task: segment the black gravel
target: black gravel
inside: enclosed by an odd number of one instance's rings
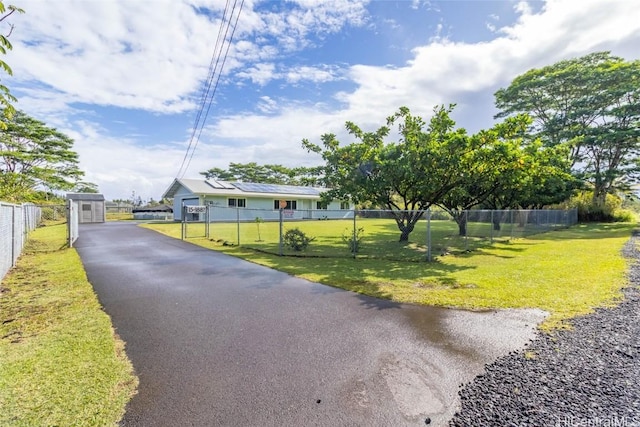
[[[634,235],[624,248],[624,254],[632,260],[629,276],[629,286],[623,290],[624,299],[616,308],[597,309],[594,313],[572,320],[573,329],[558,331],[551,334],[540,334],[522,351],[512,353],[487,366],[485,372],[460,389],[461,408],[450,422],[449,426],[605,426],[618,426],[623,427],[640,426],[640,253],[637,246],[640,242],[640,236]]]

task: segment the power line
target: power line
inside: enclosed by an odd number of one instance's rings
[[[238,0],[234,0],[232,8],[227,20],[227,14],[231,0],[227,0],[222,16],[217,38],[214,47],[209,67],[208,76],[203,88],[200,104],[194,123],[189,143],[177,174],[175,178],[182,178],[188,169],[198,144],[216,92],[228,54],[237,26],[238,21],[243,8],[244,0],[240,0],[240,5],[238,9],[230,36],[227,38],[238,2]],[[227,43],[226,50],[224,47],[225,41]],[[224,57],[221,55],[224,48]],[[215,79],[215,86],[213,83]]]

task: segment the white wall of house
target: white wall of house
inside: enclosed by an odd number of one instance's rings
[[[182,186],[176,193],[174,197],[173,205],[174,219],[182,221],[182,209],[183,205],[201,205],[201,197],[192,193],[188,190]],[[191,218],[192,220],[195,218]]]
[[[285,209],[284,214],[287,219],[333,219],[352,218],[354,213],[348,211],[353,208],[352,204],[333,200],[325,209],[318,209],[320,199],[299,198],[295,195],[280,197],[265,194],[265,197],[245,196],[241,193],[232,195],[201,195],[195,194],[182,186],[174,195],[173,207],[175,220],[182,220],[182,205],[212,205],[211,221],[255,221],[256,216],[266,220],[279,220],[279,211],[276,207],[275,203],[282,199],[289,201],[295,201],[296,209]],[[197,214],[189,214],[188,220],[197,220]],[[204,220],[204,216],[200,215],[199,219]]]

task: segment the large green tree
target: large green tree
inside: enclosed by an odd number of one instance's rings
[[[403,107],[395,114],[387,119],[387,124],[374,132],[365,132],[352,122],[346,122],[347,131],[357,140],[347,145],[341,145],[334,134],[321,135],[322,146],[303,140],[303,145],[307,150],[321,155],[325,163],[323,167],[324,183],[330,190],[325,195],[327,199],[349,199],[356,203],[370,203],[390,210],[401,233],[400,242],[407,241],[417,222],[428,208],[440,202],[443,197],[462,182],[467,174],[473,174],[476,168],[467,158],[473,157],[480,140],[468,138],[464,129],[455,129],[455,123],[450,117],[453,106],[447,107],[441,106],[436,108],[428,126],[421,117],[413,116],[407,107]],[[399,142],[385,142],[393,126],[398,124]]]
[[[9,88],[0,82],[0,129],[5,129],[6,125],[5,121],[10,118],[16,112],[12,104],[16,99],[10,92]],[[0,2],[0,23],[6,23],[8,18],[15,13],[25,13],[22,9],[12,5],[5,6],[1,0]],[[9,24],[8,27],[4,33],[0,35],[0,54],[5,55],[8,51],[12,49],[12,44],[10,43],[9,38],[13,30],[13,25]],[[0,68],[9,75],[12,75],[12,70],[6,62],[0,59]]]
[[[638,158],[640,154],[640,61],[626,61],[607,52],[597,52],[582,57],[563,61],[538,69],[533,69],[514,79],[510,86],[495,93],[496,105],[500,112],[496,117],[504,117],[518,113],[527,113],[533,117],[534,121],[531,131],[533,138],[540,138],[547,147],[565,146],[575,174],[593,188],[594,202],[597,206],[604,204],[606,194],[626,189],[638,171]]]
[[[0,131],[0,199],[17,201],[28,199],[30,195],[39,190],[70,190],[74,188],[84,174],[78,167],[78,155],[73,149],[73,140],[64,134],[25,114],[18,110],[6,124],[7,128]]]
[[[522,135],[531,121],[525,114],[514,118],[510,118],[488,130],[483,130],[469,137],[472,141],[469,146],[477,147],[470,154],[463,159],[464,163],[459,166],[462,171],[462,179],[457,186],[444,195],[437,204],[452,216],[458,225],[460,235],[466,235],[466,220],[465,211],[483,203],[492,197],[508,188],[522,188],[524,182],[528,180],[529,170],[525,166],[525,156]]]

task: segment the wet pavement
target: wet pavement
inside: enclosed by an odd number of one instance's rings
[[[400,304],[364,296],[314,283],[168,237],[130,223],[82,224],[77,248],[94,289],[122,339],[140,381],[138,393],[129,404],[121,425],[132,426],[312,426],[379,426],[426,425],[445,425],[458,408],[458,387],[482,372],[484,364],[525,345],[534,335],[535,324],[545,317],[538,309],[474,312]]]

